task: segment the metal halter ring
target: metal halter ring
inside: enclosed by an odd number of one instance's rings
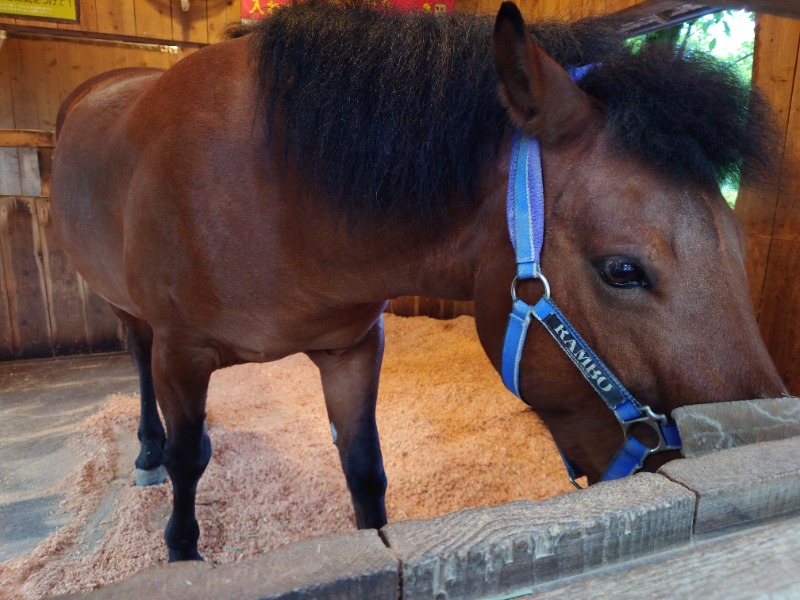
[[[540,279],[544,286],[544,297],[549,299],[551,292],[549,282],[545,276],[540,271],[531,279]],[[516,287],[521,278],[516,274],[512,281],[511,286],[511,293],[512,301],[516,302],[518,299],[516,292]]]
[[[657,445],[648,448],[647,456],[663,451],[670,450],[680,449],[680,446],[673,446],[667,442],[661,427],[668,424],[667,416],[656,413],[647,405],[641,405],[642,416],[628,421],[620,421],[625,438],[627,439],[631,427],[640,423],[648,426],[655,432],[658,437],[658,441]]]

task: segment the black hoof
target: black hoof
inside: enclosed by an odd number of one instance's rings
[[[196,549],[188,550],[177,550],[169,549],[169,562],[192,561],[204,561],[203,557],[199,553]]]

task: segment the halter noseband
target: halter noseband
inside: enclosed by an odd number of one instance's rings
[[[537,319],[552,336],[614,414],[623,429],[625,441],[601,477],[601,481],[622,478],[641,469],[646,457],[657,452],[680,449],[681,443],[677,427],[666,415],[654,413],[650,407],[639,403],[581,337],[550,297],[550,285],[541,270],[540,255],[544,234],[544,194],[539,141],[516,132],[512,148],[507,199],[507,214],[510,237],[516,253],[517,273],[512,283],[511,293],[513,302],[505,337],[502,359],[502,378],[507,388],[521,398],[519,387],[519,367],[528,328],[533,318]],[[524,279],[540,279],[545,287],[544,296],[533,306],[518,298],[516,292],[517,282]],[[658,436],[658,443],[653,447],[645,446],[631,434],[630,428],[637,423],[649,425]],[[570,480],[576,487],[580,487],[574,480],[582,475],[573,463],[561,452]]]

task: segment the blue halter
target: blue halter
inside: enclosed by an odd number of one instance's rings
[[[680,449],[681,443],[677,427],[667,416],[654,413],[649,407],[638,402],[581,337],[550,297],[550,285],[541,270],[540,257],[544,234],[544,194],[539,141],[522,135],[518,132],[515,136],[512,148],[507,199],[507,215],[510,237],[516,253],[517,273],[512,283],[511,292],[513,303],[505,338],[502,359],[502,378],[507,388],[521,398],[519,387],[519,366],[528,329],[533,318],[537,319],[552,336],[614,414],[622,427],[625,438],[624,443],[602,476],[601,481],[616,479],[630,475],[641,469],[646,457],[657,452]],[[533,307],[516,296],[517,282],[524,279],[541,279],[545,289],[544,295]],[[631,426],[638,423],[649,425],[658,434],[658,444],[652,448],[644,445],[630,433]],[[581,475],[576,466],[561,452],[571,483],[580,488],[575,479]]]

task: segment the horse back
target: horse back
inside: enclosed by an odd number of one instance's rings
[[[87,80],[81,84],[70,93],[61,104],[57,117],[56,128],[57,137],[63,127],[66,118],[72,108],[82,99],[94,89],[100,88],[121,78],[135,77],[143,75],[150,75],[163,73],[163,69],[150,68],[144,67],[126,67],[98,74]]]

